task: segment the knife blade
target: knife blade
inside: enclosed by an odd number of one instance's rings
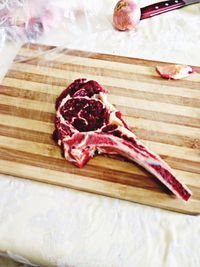
[[[141,8],[141,20],[144,19],[152,17],[160,14],[174,10],[185,6],[197,3],[200,3],[200,0],[166,0],[168,1],[164,1],[152,4]]]

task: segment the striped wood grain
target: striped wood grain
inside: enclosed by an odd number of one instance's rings
[[[96,54],[40,45],[28,44],[22,47],[9,71],[0,86],[1,95],[0,102],[0,145],[1,161],[0,168],[2,173],[81,190],[132,201],[179,212],[194,214],[200,213],[200,75],[200,67],[195,67],[196,73],[185,79],[178,81],[164,80],[159,77],[155,70],[155,66],[160,63],[153,61],[101,54]],[[158,181],[148,173],[137,165],[118,159],[100,156],[91,159],[83,169],[77,168],[61,157],[60,150],[53,141],[51,135],[54,129],[53,121],[55,112],[54,107],[55,100],[62,90],[74,80],[81,77],[97,80],[108,92],[109,99],[123,114],[126,121],[140,139],[163,158],[173,168],[180,179],[188,185],[193,192],[193,196],[188,203],[184,203],[175,197]]]

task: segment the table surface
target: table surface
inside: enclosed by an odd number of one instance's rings
[[[129,202],[44,184],[8,176],[1,175],[0,180],[0,251],[17,260],[42,266],[107,267],[113,266],[118,267],[167,266],[198,267],[200,260],[200,217],[183,215]],[[200,4],[193,5],[146,20],[140,22],[136,30],[129,32],[118,32],[113,29],[111,16],[113,7],[116,1],[110,0],[96,1],[87,1],[86,16],[69,18],[69,12],[66,12],[66,19],[61,25],[38,40],[39,43],[59,45],[75,49],[114,54],[140,58],[188,64],[200,66]],[[7,44],[0,50],[0,78],[4,76],[19,48],[17,44]],[[139,2],[141,7],[154,2],[150,0],[143,0]],[[76,1],[68,1],[67,10],[72,2],[74,9]]]

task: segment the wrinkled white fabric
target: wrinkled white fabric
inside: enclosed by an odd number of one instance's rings
[[[16,259],[30,263],[46,266],[71,267],[161,267],[200,267],[200,216],[193,216],[183,215],[129,202],[91,194],[7,176],[0,175],[0,252],[6,253]],[[111,23],[112,19],[112,10],[116,1],[111,0],[93,1],[87,1],[88,17],[83,17],[80,21],[66,8],[66,19],[59,31],[55,30],[43,37],[38,42],[60,45],[75,49],[115,54],[133,57],[196,65],[200,66],[200,4],[191,6],[171,12],[149,19],[140,22],[136,30],[131,32],[119,32],[114,30]],[[0,75],[3,76],[15,53],[10,54],[14,46],[7,46],[0,52],[0,60],[4,63],[0,65]],[[141,7],[154,2],[150,0],[139,1]],[[63,5],[63,0],[58,3],[63,6],[78,3],[78,1],[69,1]],[[86,5],[85,0],[81,4]]]

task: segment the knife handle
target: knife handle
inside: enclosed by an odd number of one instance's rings
[[[156,3],[145,7],[141,8],[141,19],[144,19],[149,18],[153,16],[157,15],[180,8],[184,6],[185,6],[185,2],[182,0],[168,0],[170,1],[165,1]]]

